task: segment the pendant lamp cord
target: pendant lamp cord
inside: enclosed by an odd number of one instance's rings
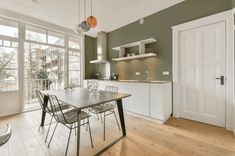
[[[84,0],[84,21],[86,21],[86,0]]]
[[[78,9],[77,7],[78,11],[77,9],[78,13],[77,11],[78,17],[78,24],[80,24],[80,0],[78,0],[78,5],[77,3],[78,7],[77,5]]]
[[[91,1],[91,17],[92,15],[93,5],[92,0]]]

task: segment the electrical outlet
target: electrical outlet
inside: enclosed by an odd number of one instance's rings
[[[166,76],[170,75],[169,74],[169,71],[163,71],[163,75]]]
[[[140,74],[140,72],[136,72],[135,75],[139,76]]]

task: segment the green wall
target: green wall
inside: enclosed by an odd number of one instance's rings
[[[234,0],[187,0],[183,2],[159,12],[145,18],[145,23],[141,26],[138,21],[137,21],[109,33],[108,34],[108,56],[109,60],[118,56],[118,52],[112,50],[112,48],[120,45],[126,44],[140,40],[149,38],[153,37],[158,40],[156,44],[148,45],[154,48],[154,52],[158,54],[158,56],[145,59],[131,60],[132,61],[113,62],[112,60],[111,67],[111,73],[117,73],[120,75],[120,79],[145,79],[146,77],[145,71],[148,70],[150,74],[151,79],[158,80],[171,80],[172,78],[172,31],[171,27],[176,25],[200,18],[206,16],[221,12],[232,8]],[[162,73],[164,71],[170,71],[170,76],[163,76]],[[141,76],[136,76],[134,72],[141,72]],[[97,67],[94,72],[103,71],[98,68]],[[93,65],[89,65],[85,68],[89,68]],[[91,71],[90,69],[87,71]]]
[[[96,59],[96,39],[85,35],[85,77],[86,79],[90,78],[91,74],[95,73],[96,69],[94,64],[90,64],[89,62]]]
[[[231,2],[232,4],[233,9],[235,6],[235,0],[230,0],[233,2]]]

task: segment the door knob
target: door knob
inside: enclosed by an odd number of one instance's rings
[[[224,85],[224,76],[220,76],[219,78],[216,78],[216,80],[220,80],[221,85]]]

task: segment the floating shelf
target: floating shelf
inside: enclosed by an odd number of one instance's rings
[[[153,53],[145,53],[147,54],[142,54],[133,56],[123,57],[111,59],[114,61],[119,61],[128,60],[142,58],[150,57],[157,56],[157,54]]]
[[[135,59],[142,58],[157,56],[157,54],[153,53],[145,53],[145,45],[148,44],[152,43],[157,42],[157,40],[153,38],[149,38],[149,39],[142,40],[128,44],[122,45],[121,46],[112,48],[114,50],[119,51],[119,58],[115,58],[111,60],[115,61],[119,61]],[[139,47],[139,51],[138,55],[132,56],[130,56],[124,57],[125,53],[125,49],[128,48],[134,47],[137,46]]]
[[[112,48],[114,50],[119,51],[123,48],[128,48],[138,46],[141,44],[148,44],[152,43],[157,42],[157,40],[153,38],[149,38],[149,39],[142,40],[128,44],[122,45],[121,46]]]

